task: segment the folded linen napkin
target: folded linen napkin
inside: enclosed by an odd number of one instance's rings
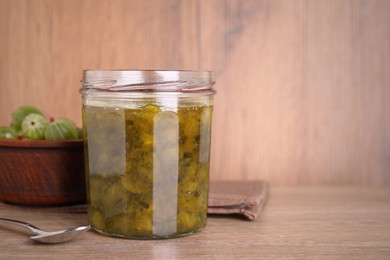
[[[241,214],[250,220],[256,219],[260,214],[266,202],[269,195],[269,184],[265,181],[215,181],[210,183],[209,191],[208,210],[208,214]]]

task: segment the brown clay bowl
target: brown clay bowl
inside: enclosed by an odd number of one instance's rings
[[[86,201],[86,195],[83,148],[83,140],[70,140],[60,141],[38,140],[0,140],[0,200],[12,204],[40,206],[52,206],[83,203]]]

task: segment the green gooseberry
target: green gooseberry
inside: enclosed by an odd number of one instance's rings
[[[43,116],[43,113],[37,108],[33,106],[27,105],[17,108],[15,111],[12,115],[12,121],[11,126],[17,131],[21,130],[21,125],[26,116],[33,113],[38,114]]]
[[[4,139],[13,140],[17,139],[17,133],[14,128],[10,127],[0,127],[0,139]]]
[[[70,120],[66,118],[61,118],[63,119],[58,119],[53,122],[49,124],[46,130],[45,135],[46,140],[61,140],[78,139],[78,133],[77,128],[73,121]]]
[[[30,113],[32,114],[27,115],[23,121],[21,126],[22,128],[23,137],[27,139],[36,140],[41,140],[45,138],[45,132],[48,124],[47,121],[44,116],[40,115],[42,114]]]
[[[83,139],[84,137],[83,128],[77,128],[78,136],[79,139]]]

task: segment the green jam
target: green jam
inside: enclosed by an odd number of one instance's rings
[[[212,106],[187,105],[168,110],[154,103],[135,108],[124,108],[83,105],[83,126],[85,130],[85,146],[88,208],[89,221],[92,227],[99,232],[111,236],[141,239],[177,237],[203,230],[206,224],[210,144],[210,130]]]

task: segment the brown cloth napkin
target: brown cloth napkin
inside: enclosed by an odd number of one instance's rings
[[[250,220],[256,219],[260,214],[266,202],[269,195],[269,184],[265,181],[216,181],[210,182],[208,206],[208,214],[241,214]]]

